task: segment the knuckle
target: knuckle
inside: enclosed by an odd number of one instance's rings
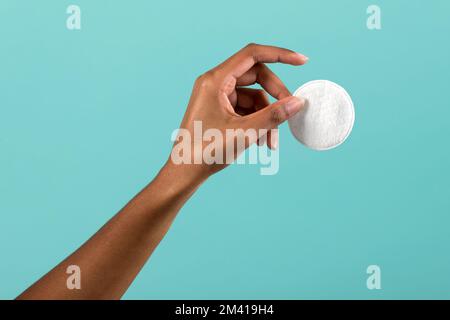
[[[282,123],[285,120],[286,116],[286,115],[282,107],[281,107],[272,108],[272,109],[270,113],[270,120],[274,125],[278,125]]]
[[[205,75],[201,74],[203,75],[198,76],[195,81],[195,84],[200,84],[203,80],[203,76]]]
[[[253,42],[249,43],[244,47],[251,52],[255,50],[258,46],[256,43],[251,43]]]
[[[214,82],[214,72],[212,71],[207,71],[207,72],[199,76],[196,80],[196,85],[202,88],[207,88],[212,86]]]

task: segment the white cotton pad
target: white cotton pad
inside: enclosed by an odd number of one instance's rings
[[[305,106],[295,115],[289,119],[289,126],[292,133],[301,143],[310,148],[316,150],[327,150],[338,146],[344,142],[350,134],[353,127],[355,116],[354,107],[351,98],[344,88],[330,81],[324,80],[314,80],[306,83],[295,91],[294,96],[300,97],[306,100]]]

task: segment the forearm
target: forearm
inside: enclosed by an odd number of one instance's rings
[[[174,165],[168,162],[153,181],[146,187],[90,239],[76,251],[18,297],[20,299],[117,299],[122,296],[166,233],[177,213],[187,200],[203,181],[204,177],[197,175],[195,170]],[[69,265],[76,265],[80,267],[81,273],[81,290],[69,290],[66,285],[67,274],[66,270]]]

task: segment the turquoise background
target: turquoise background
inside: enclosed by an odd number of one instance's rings
[[[222,61],[250,41],[292,48],[311,57],[306,67],[272,66],[291,90],[312,79],[330,79],[346,88],[355,102],[356,122],[350,138],[339,148],[322,153],[306,149],[293,138],[285,124],[281,129],[280,172],[273,176],[261,176],[257,165],[235,165],[209,179],[182,210],[167,236],[123,298],[136,299],[204,299],[228,298],[309,299],[450,298],[450,153],[449,148],[450,126],[449,80],[450,68],[450,1],[380,1],[158,1],[47,1],[1,0],[0,11],[0,298],[12,299],[90,237],[155,175],[170,153],[170,135],[181,121],[195,77]],[[366,28],[366,7],[372,3],[382,7],[382,31],[371,31]],[[82,31],[66,30],[67,5],[78,4],[82,11]],[[366,268],[373,263],[382,269],[382,290],[366,289]]]

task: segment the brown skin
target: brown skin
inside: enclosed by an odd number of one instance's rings
[[[17,299],[120,299],[137,275],[168,230],[179,210],[200,185],[210,176],[227,165],[221,164],[186,164],[176,165],[169,159],[153,181],[136,196],[92,237],[76,251],[21,294]],[[193,120],[202,120],[204,131],[209,128],[216,128],[223,131],[228,128],[257,129],[276,129],[279,125],[297,112],[304,105],[304,101],[291,96],[288,90],[278,77],[269,70],[265,63],[279,62],[294,65],[301,65],[307,62],[306,56],[281,48],[250,44],[221,64],[203,75],[196,80],[186,113],[180,127],[193,131]],[[81,270],[81,290],[69,290],[66,285],[67,276],[66,270],[69,265],[78,265]],[[277,131],[269,131],[268,137],[258,136],[259,143],[266,141],[270,148],[276,148],[278,144]],[[260,84],[264,90],[241,88],[255,83]],[[270,105],[265,91],[278,100]],[[257,141],[246,141],[249,146]],[[224,150],[228,142],[224,141]]]

